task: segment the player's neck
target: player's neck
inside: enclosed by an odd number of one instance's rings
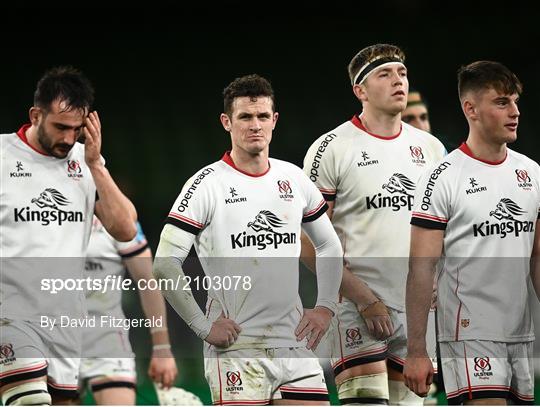
[[[469,133],[466,143],[468,147],[474,156],[479,159],[484,161],[495,162],[502,162],[506,158],[507,152],[507,147],[506,143],[498,143],[491,141],[485,139],[473,133]]]
[[[38,140],[37,127],[33,125],[31,125],[26,131],[25,133],[28,144],[35,150],[43,154],[48,155],[42,147]]]
[[[382,112],[368,110],[364,110],[359,117],[363,125],[369,133],[375,134],[381,137],[388,138],[392,138],[399,134],[401,127],[401,115],[392,115]]]
[[[268,171],[269,167],[268,153],[268,149],[254,154],[241,149],[232,148],[230,155],[235,167],[240,170],[246,173],[253,175],[259,175],[263,174]]]

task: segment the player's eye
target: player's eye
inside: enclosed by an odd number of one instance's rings
[[[427,121],[428,119],[428,114],[426,113],[424,113],[420,115],[420,120],[423,121]]]
[[[402,121],[406,123],[410,123],[414,118],[414,116],[410,115],[404,115],[406,116],[402,116]]]

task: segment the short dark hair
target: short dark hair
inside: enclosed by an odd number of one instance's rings
[[[272,101],[272,108],[275,113],[275,99],[274,92],[270,83],[267,79],[256,74],[252,74],[237,78],[230,83],[223,91],[224,103],[224,111],[232,120],[233,103],[235,98],[242,97],[269,97]]]
[[[59,66],[46,71],[37,84],[34,96],[34,106],[39,107],[47,111],[50,109],[52,103],[57,100],[65,101],[67,105],[67,110],[90,110],[94,101],[94,90],[90,81],[78,70],[70,66]]]
[[[353,57],[348,66],[348,71],[351,83],[354,86],[354,78],[362,67],[369,62],[378,57],[387,57],[392,58],[397,56],[401,63],[405,63],[405,54],[399,47],[389,44],[375,44],[362,49]]]
[[[460,68],[458,71],[458,90],[460,99],[466,93],[470,91],[476,92],[491,88],[504,95],[521,94],[523,88],[522,84],[515,74],[502,64],[498,62],[488,61],[476,61]]]

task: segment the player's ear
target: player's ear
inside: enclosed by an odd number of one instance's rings
[[[29,108],[29,117],[31,124],[35,126],[38,125],[39,121],[40,118],[42,114],[42,110],[38,107],[34,107],[36,106]]]
[[[272,130],[274,130],[278,120],[279,114],[278,112],[274,112],[273,117],[273,125]]]
[[[365,86],[356,84],[356,85],[353,86],[353,92],[359,101],[364,102],[368,101],[366,90]]]
[[[467,97],[462,99],[462,109],[466,117],[466,118],[470,118],[472,120],[476,120],[477,116],[477,110],[474,101]]]
[[[220,116],[220,120],[225,130],[229,132],[231,131],[232,124],[230,119],[227,114],[223,113]]]

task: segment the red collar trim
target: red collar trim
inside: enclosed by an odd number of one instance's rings
[[[400,136],[402,130],[402,126],[400,123],[400,129],[398,133],[390,137],[385,137],[369,132],[362,123],[358,115],[354,115],[351,120],[352,124],[356,126],[356,127],[370,135],[379,139],[386,140],[392,140]]]
[[[487,164],[492,165],[500,165],[506,160],[508,153],[507,151],[506,154],[504,158],[500,161],[490,161],[481,159],[475,156],[474,155],[466,143],[467,142],[463,142],[459,147],[459,151],[460,150],[467,155],[474,159]]]
[[[237,171],[245,175],[252,177],[260,177],[266,175],[270,170],[270,161],[268,164],[268,169],[262,173],[258,174],[255,174],[249,173],[238,168],[236,166],[233,161],[231,156],[230,155],[230,151],[226,151],[223,156],[221,160],[233,168]]]
[[[26,135],[26,131],[31,127],[31,124],[25,124],[16,133],[21,140],[33,150],[41,155],[45,156],[49,156],[49,155],[40,151],[35,148],[29,143]]]

